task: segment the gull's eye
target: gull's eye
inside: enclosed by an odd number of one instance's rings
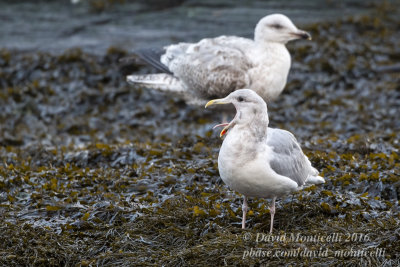
[[[280,24],[276,23],[274,24],[272,24],[271,27],[277,29],[281,29],[284,27]]]
[[[237,98],[238,102],[243,102],[244,100],[245,99],[241,96],[240,96]]]

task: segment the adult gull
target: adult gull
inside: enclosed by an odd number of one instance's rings
[[[272,234],[275,209],[275,201],[277,197],[281,197],[303,188],[303,186],[313,184],[320,184],[325,182],[324,178],[318,176],[319,173],[310,163],[293,134],[285,130],[268,127],[269,121],[266,102],[256,93],[249,89],[242,89],[231,93],[225,98],[212,100],[207,103],[205,107],[216,104],[225,104],[232,103],[236,109],[236,115],[230,123],[220,124],[216,126],[225,126],[220,135],[225,137],[220,150],[218,160],[219,173],[223,181],[232,189],[244,195],[242,225],[245,229],[246,219],[246,214],[248,210],[247,197],[253,197],[272,198],[272,204],[270,208],[271,219],[270,232]]]
[[[264,100],[268,102],[277,98],[285,87],[291,63],[291,57],[285,45],[288,41],[299,39],[311,39],[310,34],[297,28],[287,16],[280,14],[272,14],[261,19],[255,27],[254,40],[235,36],[225,36],[203,39],[197,43],[180,43],[167,46],[161,51],[147,50],[136,51],[137,56],[163,73],[143,75],[133,75],[127,76],[127,81],[131,84],[180,94],[189,104],[205,104],[208,99],[219,97],[223,97],[238,89],[249,88],[257,92]]]

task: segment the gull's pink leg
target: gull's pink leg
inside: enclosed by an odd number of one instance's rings
[[[275,202],[276,198],[275,196],[272,200],[272,204],[270,208],[271,219],[270,232],[271,234],[273,229],[273,224],[275,212]]]
[[[248,209],[247,197],[245,195],[244,198],[242,206],[243,215],[242,218],[242,229],[245,229],[246,220],[246,216]]]

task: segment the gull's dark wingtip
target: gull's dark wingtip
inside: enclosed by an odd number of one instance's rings
[[[134,54],[144,62],[152,66],[163,73],[172,74],[172,72],[165,65],[161,63],[160,59],[163,54],[165,53],[165,49],[139,49],[134,52]]]

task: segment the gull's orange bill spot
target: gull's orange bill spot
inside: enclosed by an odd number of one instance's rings
[[[220,136],[220,137],[224,136],[227,132],[227,128],[225,128],[221,131]]]

